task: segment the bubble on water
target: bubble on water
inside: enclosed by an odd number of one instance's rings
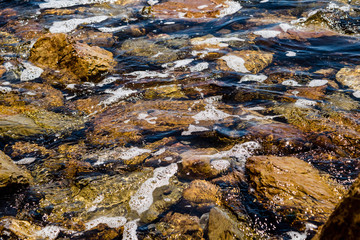
[[[239,83],[251,81],[261,82],[265,81],[268,77],[266,75],[262,74],[257,75],[251,74],[246,74],[248,75],[244,75],[239,82]]]
[[[328,82],[328,80],[316,79],[311,81],[310,81],[308,85],[310,87],[314,87],[323,86],[327,84]]]
[[[129,204],[131,209],[137,211],[139,215],[149,209],[153,201],[153,192],[157,187],[165,186],[169,184],[169,179],[174,176],[178,169],[177,163],[173,163],[166,167],[160,167],[155,169],[153,177],[148,179],[143,183],[135,194],[131,198]]]
[[[126,218],[122,217],[112,217],[102,216],[85,223],[85,226],[86,230],[89,230],[99,225],[100,224],[106,224],[108,227],[113,228],[118,228],[125,225],[127,221]]]
[[[83,19],[72,19],[64,21],[57,21],[53,23],[49,30],[52,33],[67,33],[72,31],[77,28],[78,25],[84,24],[88,24],[101,22],[106,20],[107,18],[108,20],[108,16],[94,16],[96,17],[92,17]]]
[[[29,63],[24,62],[23,65],[25,68],[26,69],[22,71],[20,78],[21,81],[28,81],[33,80],[40,77],[44,70],[41,68],[35,66]]]
[[[221,59],[225,61],[228,67],[232,69],[237,72],[248,73],[249,71],[245,66],[245,61],[243,58],[233,55],[229,54],[231,55],[226,55],[220,58]]]
[[[255,31],[254,34],[259,35],[264,38],[273,38],[278,36],[281,32],[276,30],[258,30],[260,31]]]
[[[56,239],[60,232],[63,228],[57,226],[49,225],[51,226],[47,226],[40,230],[35,233],[35,234],[37,237],[41,237],[42,239],[46,239],[51,240]]]
[[[122,240],[138,240],[136,232],[137,228],[137,221],[139,220],[133,220],[135,221],[131,221],[125,224],[123,233],[123,237]]]
[[[38,5],[41,9],[52,8],[63,8],[75,6],[79,5],[83,5],[101,3],[114,3],[119,0],[45,0],[45,2]]]
[[[109,105],[118,101],[124,99],[132,94],[137,92],[137,91],[129,89],[121,88],[119,88],[115,90],[105,90],[105,93],[108,93],[113,95],[100,103],[100,104],[107,105]]]
[[[220,15],[219,13],[218,17],[223,17],[229,15],[231,15],[238,12],[242,7],[238,2],[232,1],[225,1],[225,4],[229,7],[223,8],[225,9],[220,10]]]

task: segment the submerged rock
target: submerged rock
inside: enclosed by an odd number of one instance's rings
[[[9,187],[13,188],[14,187],[19,187],[28,185],[32,181],[32,177],[28,171],[19,167],[13,162],[11,158],[1,151],[0,152],[0,190],[3,188]]]
[[[38,66],[44,68],[48,68],[68,72],[78,79],[84,81],[96,81],[101,75],[111,71],[115,64],[112,53],[109,52],[104,49],[95,46],[91,47],[86,44],[77,42],[67,35],[61,33],[59,34],[48,34],[38,39],[31,50],[29,60]]]
[[[359,220],[360,212],[360,177],[358,177],[351,187],[349,191],[345,196],[342,201],[338,204],[334,211],[318,233],[312,240],[342,239],[346,238],[347,239],[359,239],[360,225],[360,218]]]
[[[273,59],[273,53],[266,52],[262,51],[248,50],[244,50],[238,51],[231,52],[226,55],[222,57],[217,61],[219,69],[225,71],[234,71],[239,72],[246,73],[250,72],[255,74],[261,71],[271,63]]]
[[[246,169],[250,179],[250,185],[254,190],[252,192],[261,203],[268,209],[285,217],[286,220],[294,224],[300,224],[305,221],[314,221],[320,223],[324,223],[341,197],[341,188],[335,188],[334,184],[331,185],[329,180],[325,180],[325,176],[321,176],[317,170],[307,163],[299,159],[292,157],[260,156],[254,156],[249,158],[246,164]]]
[[[210,210],[208,228],[208,234],[209,240],[220,240],[218,239],[224,240],[247,239],[267,239],[266,237],[256,234],[254,230],[249,226],[247,222],[242,222],[237,220],[235,216],[234,216],[229,212],[225,210],[218,207],[215,207]]]
[[[195,180],[190,183],[190,184],[189,188],[185,189],[183,193],[183,196],[185,200],[189,201],[192,206],[202,208],[207,208],[211,207],[215,205],[220,205],[221,193],[219,187],[211,183],[204,180]]]
[[[187,20],[198,21],[208,21],[212,19],[235,13],[241,9],[240,3],[230,1],[218,0],[213,1],[207,0],[198,0],[194,1],[188,0],[176,0],[174,1],[169,1],[160,3],[153,6],[151,8],[150,14],[158,18],[167,19],[172,18],[177,19],[182,18]]]
[[[156,224],[156,230],[160,232],[162,236],[168,239],[175,240],[180,239],[184,239],[203,240],[203,234],[204,236],[203,230],[200,225],[200,220],[198,217],[189,215],[187,214],[183,214],[175,212],[169,212],[160,222]]]

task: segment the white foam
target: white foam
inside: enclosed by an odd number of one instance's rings
[[[193,116],[191,117],[193,118],[197,121],[201,121],[201,120],[205,121],[212,120],[216,121],[221,120],[225,118],[232,116],[220,110],[216,109],[216,107],[211,104],[209,104],[205,106],[205,110],[200,112]]]
[[[141,155],[145,153],[149,153],[152,151],[148,149],[144,149],[136,147],[132,147],[126,151],[122,152],[119,157],[124,160],[128,160]]]
[[[353,96],[357,98],[360,98],[360,91],[355,91],[354,93],[353,91]]]
[[[209,38],[201,40],[192,40],[191,43],[193,45],[205,45],[203,44],[212,45],[217,45],[220,47],[228,47],[228,44],[227,44],[223,42],[238,41],[246,41],[243,39],[241,39],[237,37],[225,37],[227,38],[211,37],[213,38]]]
[[[315,79],[315,80],[310,81],[308,85],[310,87],[314,87],[323,86],[327,84],[328,82],[328,80],[319,79]]]
[[[254,141],[250,141],[244,143],[235,145],[233,148],[227,151],[220,152],[212,155],[204,155],[204,157],[208,157],[214,159],[228,158],[232,157],[236,159],[237,162],[241,164],[241,167],[243,167],[245,163],[247,158],[248,158],[252,155],[254,151],[261,148],[260,144]]]
[[[227,170],[230,166],[230,162],[227,160],[212,160],[214,161],[210,161],[212,162],[210,163],[213,168],[219,171],[223,171]]]
[[[116,77],[110,76],[112,77],[108,77],[101,81],[100,83],[96,84],[97,86],[102,87],[102,86],[110,84],[118,80],[120,78]]]
[[[308,108],[312,106],[314,106],[318,103],[316,101],[305,99],[299,99],[295,102],[295,106],[302,108]]]
[[[148,70],[144,71],[137,71],[126,74],[124,75],[136,76],[136,79],[149,78],[156,78],[154,77],[165,78],[169,76],[169,74],[167,73],[161,73],[153,71],[149,71]]]
[[[293,57],[296,56],[296,52],[291,51],[287,51],[285,55],[289,57]]]
[[[109,217],[103,216],[98,218],[97,218],[85,223],[85,226],[86,230],[89,230],[99,225],[100,224],[106,224],[108,227],[113,228],[118,228],[125,225],[127,221],[126,218],[122,217]]]
[[[173,21],[169,22],[165,22],[164,25],[171,25],[175,24],[175,22],[171,22]]]
[[[178,68],[184,67],[191,63],[194,59],[184,59],[180,60],[170,63],[163,64],[162,67],[167,68],[172,65],[174,65],[168,70],[172,70]]]
[[[8,87],[6,87],[0,86],[0,92],[3,93],[8,93],[12,91],[12,88]]]
[[[94,16],[96,17],[92,17],[83,19],[72,19],[64,21],[57,21],[53,23],[49,30],[52,33],[67,33],[72,31],[77,28],[78,25],[84,24],[88,24],[101,22],[109,18],[107,17],[109,16]]]
[[[297,81],[290,79],[288,80],[286,80],[282,82],[282,85],[289,86],[301,86]]]
[[[199,9],[203,9],[208,7],[208,5],[201,5],[197,7]]]
[[[156,0],[148,0],[147,3],[152,6],[158,3],[160,1]]]
[[[33,157],[27,157],[29,158],[24,158],[18,161],[14,161],[14,163],[22,165],[29,164],[35,161],[37,159]]]
[[[166,151],[166,148],[161,148],[161,149],[154,153],[153,155],[156,156],[160,155]]]
[[[197,65],[190,67],[190,71],[193,72],[200,72],[208,68],[209,67],[209,63],[205,62],[201,62],[203,63],[198,63]]]
[[[258,30],[260,31],[255,31],[254,34],[259,35],[264,38],[273,38],[279,35],[282,32],[275,30]]]
[[[3,64],[3,65],[7,71],[13,70],[15,67],[11,62],[7,62]]]
[[[305,226],[306,230],[302,233],[294,231],[290,231],[286,233],[289,237],[290,235],[291,240],[306,240],[308,235],[309,230],[313,230],[317,228],[317,226],[313,224],[309,223],[306,223]]]
[[[63,230],[63,229],[57,226],[49,225],[38,231],[34,234],[38,237],[41,237],[41,239],[45,239],[50,240],[56,239],[61,230]]]
[[[349,4],[345,6],[341,6],[341,8],[338,4],[331,2],[327,7],[328,10],[332,10],[339,9],[343,11],[348,12],[350,11],[351,7]]]
[[[137,118],[140,120],[144,120],[151,124],[156,124],[156,121],[154,121],[158,118],[156,117],[149,117],[149,115],[145,113],[140,113]]]
[[[135,194],[130,198],[129,204],[131,209],[136,211],[139,215],[149,209],[153,202],[153,192],[156,188],[170,184],[169,183],[169,179],[177,172],[178,168],[177,164],[173,163],[166,167],[160,167],[155,169],[153,177],[148,179],[143,183]]]
[[[257,75],[249,74],[244,76],[243,76],[239,82],[241,83],[242,82],[254,81],[258,82],[262,82],[266,80],[267,78],[267,76],[263,74]]]
[[[225,4],[229,6],[221,10],[220,11],[220,12],[218,16],[219,17],[223,17],[229,15],[231,15],[238,12],[242,7],[238,2],[232,1],[225,1]]]
[[[244,64],[245,64],[245,60],[243,58],[233,55],[229,54],[231,55],[226,55],[220,58],[221,59],[225,61],[226,61],[228,67],[232,69],[237,72],[247,73],[250,71],[248,70],[247,70]]]
[[[131,95],[132,94],[137,92],[138,91],[128,89],[120,88],[119,88],[115,90],[105,90],[105,94],[106,93],[112,94],[113,95],[100,103],[104,105],[109,105],[125,98]]]
[[[100,30],[102,32],[110,33],[115,32],[117,32],[124,29],[128,27],[129,26],[121,26],[117,27],[102,27],[97,29]]]
[[[285,32],[286,32],[291,29],[293,28],[293,26],[287,23],[282,23],[278,25],[280,26],[279,27]]]
[[[99,3],[113,3],[119,0],[45,0],[45,3],[38,4],[41,9],[52,8],[63,8],[75,6],[79,5],[83,5]]]
[[[137,228],[137,221],[139,220],[133,220],[135,221],[131,221],[125,224],[123,232],[123,236],[122,240],[138,240],[136,232]]]
[[[25,62],[24,61],[23,65],[25,68],[22,72],[20,78],[21,81],[29,81],[40,77],[44,70],[41,68],[35,66],[29,63]]]
[[[181,135],[187,136],[190,135],[194,132],[200,132],[209,131],[210,129],[204,127],[192,125],[190,124],[187,131],[183,131]]]

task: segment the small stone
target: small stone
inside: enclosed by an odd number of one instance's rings
[[[220,205],[220,200],[221,198],[220,193],[220,189],[215,185],[211,183],[204,180],[195,180],[190,183],[190,184],[189,188],[185,189],[183,193],[183,195],[184,199],[190,202],[193,206],[197,206],[201,208],[204,207],[208,207],[216,205]]]

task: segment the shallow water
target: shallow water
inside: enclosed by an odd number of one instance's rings
[[[42,108],[45,104],[34,97],[34,89],[20,85],[24,80],[32,84],[45,82],[43,72],[27,62],[31,47],[41,35],[48,33],[67,33],[79,41],[106,49],[113,54],[117,66],[94,81],[70,83],[65,86],[53,85],[64,98],[63,104],[47,107],[46,111],[67,116],[67,122],[54,130],[27,135],[1,135],[0,148],[30,171],[35,183],[29,187],[4,193],[1,199],[0,216],[5,218],[9,216],[36,223],[39,229],[36,234],[48,234],[47,239],[85,239],[93,233],[86,226],[97,226],[97,221],[104,223],[111,229],[125,228],[124,233],[117,232],[112,239],[147,239],[162,239],[154,227],[170,211],[203,217],[210,209],[191,206],[173,190],[168,190],[174,199],[157,218],[147,222],[139,216],[151,206],[156,190],[168,185],[184,190],[194,178],[215,180],[233,171],[240,171],[246,178],[245,161],[252,155],[295,156],[310,163],[346,188],[353,182],[359,172],[360,149],[357,136],[359,119],[359,89],[341,81],[337,73],[345,67],[354,69],[360,62],[360,5],[332,1],[243,1],[227,2],[231,8],[213,18],[167,17],[151,11],[152,1],[128,1],[127,5],[109,1],[55,1],[0,1],[0,60],[7,70],[0,79],[1,108],[11,107],[19,103]],[[263,238],[300,239],[310,238],[315,232],[289,224],[283,217],[261,205],[251,192],[248,180],[243,180],[233,186],[226,182],[217,185],[223,192],[234,190],[233,197],[240,199],[245,209],[228,208],[236,215],[247,214],[249,223]],[[200,148],[210,149],[199,155],[225,162],[218,162],[219,175],[187,177],[180,171],[184,154]],[[298,129],[303,133],[291,135],[287,129],[268,138],[266,132],[257,133],[256,126],[281,123]],[[47,154],[38,150],[14,152],[17,142],[36,144],[47,149]],[[41,126],[58,121],[54,115],[46,115]],[[132,205],[136,196],[141,199],[142,211]],[[14,101],[7,101],[9,92],[14,92]],[[85,190],[92,183],[97,190]],[[77,104],[90,99],[83,108]],[[1,132],[6,123],[0,120]],[[3,235],[0,239],[17,239]],[[71,117],[77,120],[70,127]]]

